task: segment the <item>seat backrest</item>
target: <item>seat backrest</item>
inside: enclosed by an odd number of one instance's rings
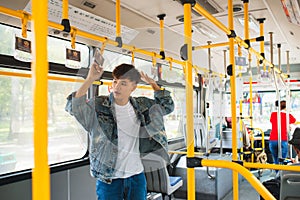
[[[207,124],[206,120],[203,115],[198,113],[194,113],[194,147],[200,149],[206,149],[207,151],[216,145],[216,139],[214,136],[214,132],[209,131],[208,133],[207,128]],[[186,137],[186,119],[184,116],[183,123],[183,131]]]
[[[280,200],[293,200],[300,199],[300,189],[299,191],[300,185],[300,174],[299,172],[289,171],[283,171],[283,172],[281,175],[281,179],[280,196]]]
[[[151,192],[155,192],[167,194],[168,192],[168,187],[170,187],[169,175],[167,169],[167,164],[165,160],[160,156],[153,153],[150,153],[143,157],[142,158],[142,162],[144,166],[144,170],[147,182],[147,190]]]

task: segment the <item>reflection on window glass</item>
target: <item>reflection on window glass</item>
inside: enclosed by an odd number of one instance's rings
[[[48,45],[47,43],[48,49],[48,58],[50,62],[53,62],[61,64],[65,64],[66,60],[66,48],[71,49],[71,45],[70,41],[60,40],[55,38],[49,37],[48,38]],[[89,50],[87,46],[85,45],[80,44],[76,44],[75,46],[75,50],[80,51],[81,56],[80,63],[81,67],[83,68],[87,68],[89,65]]]
[[[183,134],[180,121],[182,120],[182,114],[185,107],[185,91],[184,89],[176,88],[167,88],[165,89],[171,92],[171,95],[174,102],[174,111],[168,115],[164,116],[166,132],[168,139],[171,139],[183,136]],[[133,96],[144,96],[150,98],[154,98],[154,95],[153,90],[139,89],[138,87],[133,94]]]
[[[182,68],[179,66],[177,66],[177,68],[173,66],[171,70],[168,66],[163,66],[162,69],[162,79],[170,83],[178,83],[185,84],[184,74]]]
[[[186,100],[185,101],[186,97],[185,89],[183,88],[165,88],[170,91],[174,102],[174,111],[165,117],[165,125],[168,138],[169,139],[178,138],[176,137],[181,137],[184,135],[182,127],[183,114],[185,114]],[[195,99],[194,97],[194,101],[195,103]]]
[[[0,174],[32,168],[34,162],[33,151],[34,153],[33,138],[33,115],[32,86],[32,79],[28,78],[16,77],[0,76],[0,136]],[[73,117],[68,114],[64,109],[66,102],[66,98],[70,92],[75,90],[74,87],[79,85],[74,83],[59,81],[53,81],[49,80],[48,85],[48,163],[51,164],[80,158],[87,152],[87,134],[76,121]],[[38,133],[42,135],[47,133]]]
[[[270,119],[271,113],[277,111],[277,107],[275,106],[275,102],[277,97],[275,92],[253,92],[252,97],[252,105],[253,127],[256,128],[260,128],[265,132],[271,130],[271,126]],[[300,91],[292,91],[291,94],[290,108],[290,112],[296,119],[298,122],[300,119],[300,103],[298,99],[300,98]],[[244,98],[242,102],[242,113],[244,117],[250,116],[250,95],[247,91],[244,95]],[[227,106],[228,111],[226,116],[231,116],[230,105],[230,94],[228,94],[226,98]],[[245,124],[250,127],[250,119],[243,119]],[[286,100],[285,94],[281,94],[281,99]]]

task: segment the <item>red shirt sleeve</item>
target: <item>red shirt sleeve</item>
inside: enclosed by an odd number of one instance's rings
[[[289,118],[290,124],[292,124],[296,122],[296,120],[294,116],[290,114],[289,113]]]

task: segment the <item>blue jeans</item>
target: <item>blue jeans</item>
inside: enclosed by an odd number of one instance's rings
[[[113,179],[111,184],[108,184],[103,182],[99,180],[97,180],[96,185],[96,192],[99,200],[146,200],[147,191],[146,186],[146,179],[144,173],[142,173],[126,178]]]
[[[275,164],[279,164],[278,155],[278,141],[269,141],[269,148],[270,150]],[[282,158],[286,158],[288,150],[288,145],[287,141],[281,141]]]

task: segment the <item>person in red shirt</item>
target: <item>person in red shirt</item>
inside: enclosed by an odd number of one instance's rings
[[[270,121],[272,125],[272,127],[270,135],[269,147],[275,164],[279,164],[278,155],[278,138],[277,111],[271,113]],[[282,158],[286,158],[288,150],[288,146],[287,139],[288,141],[287,130],[287,124],[286,115],[287,113],[285,112],[286,106],[286,101],[282,100],[284,101],[280,101],[280,109],[281,129],[281,142]],[[296,120],[294,116],[290,114],[289,115],[289,124],[292,124],[296,122]],[[276,101],[274,105],[278,106],[278,101]]]

